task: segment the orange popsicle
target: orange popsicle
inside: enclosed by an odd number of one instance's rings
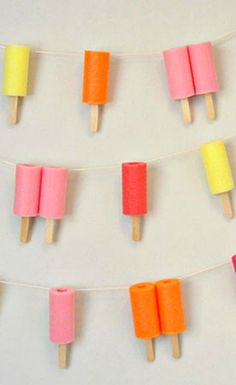
[[[160,335],[160,326],[158,313],[157,300],[156,292],[154,283],[139,283],[131,286],[129,290],[132,309],[133,319],[136,338],[146,339],[146,345],[147,359],[152,362],[155,359],[152,339]]]
[[[181,355],[178,334],[184,332],[186,328],[185,324],[184,313],[181,291],[180,280],[178,279],[164,279],[157,282],[156,281],[157,298],[160,317],[161,329],[162,334],[168,334],[172,335],[172,350],[174,358],[179,358]]]
[[[108,102],[108,88],[109,68],[110,52],[85,51],[84,62],[84,70],[83,93],[83,102],[91,104],[91,129],[94,133],[98,130],[99,106]]]

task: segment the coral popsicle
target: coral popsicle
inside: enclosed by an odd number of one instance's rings
[[[200,150],[208,182],[210,192],[213,194],[221,194],[222,202],[225,214],[230,219],[234,216],[229,193],[234,187],[234,182],[229,161],[227,153],[224,142],[220,140],[216,140],[200,146]]]
[[[10,122],[15,125],[17,122],[18,102],[19,98],[27,95],[28,83],[28,74],[29,60],[30,52],[29,47],[21,45],[12,45],[5,48],[4,70],[3,83],[3,94],[11,97],[11,103]]]
[[[200,95],[205,94],[205,98],[207,110],[207,112],[209,119],[215,119],[216,117],[215,108],[212,93],[219,91],[219,85],[217,77],[216,68],[213,55],[212,46],[211,42],[203,42],[205,43],[196,44],[188,46],[189,53],[194,82],[195,89],[196,95]]]
[[[31,218],[37,216],[39,211],[40,190],[42,169],[40,166],[29,165],[25,164],[16,164],[15,186],[14,209],[13,208],[14,214],[21,216],[21,233],[20,238],[21,242],[25,243],[29,241],[30,222]]]
[[[42,180],[40,202],[39,215],[47,219],[46,226],[46,236],[45,241],[49,244],[53,242],[54,238],[54,224],[55,220],[59,220],[63,218],[65,213],[65,208],[67,188],[68,178],[68,170],[64,168],[58,167],[43,167],[42,174]]]
[[[122,164],[122,180],[123,202],[123,214],[132,216],[133,222],[133,227],[132,236],[134,241],[139,241],[141,238],[141,234],[140,227],[141,217],[147,213],[147,164],[143,162],[129,162]]]
[[[181,100],[182,111],[183,113],[183,118],[185,123],[191,123],[192,121],[191,112],[189,104],[189,97],[193,96],[195,93],[190,62],[189,57],[188,50],[186,46],[167,50],[163,52],[164,59],[170,95],[172,99]]]
[[[172,335],[172,350],[174,358],[179,358],[181,355],[178,336],[179,334],[184,332],[186,328],[185,323],[181,291],[180,280],[176,279],[166,279],[156,282],[157,296],[161,328],[161,332],[164,334],[168,334]]]
[[[68,288],[55,288],[50,290],[49,298],[50,300],[50,338],[52,342],[59,345],[58,353],[58,362],[60,368],[67,368],[67,345],[73,343],[75,339],[75,290]]]
[[[155,285],[151,283],[139,283],[132,286],[129,289],[132,311],[135,333],[136,337],[142,339],[146,341],[147,358],[149,361],[153,361],[155,357],[153,347],[153,338],[160,336],[160,328],[158,312],[157,303],[157,299],[155,289]]]
[[[108,90],[109,70],[110,52],[85,51],[84,62],[84,69],[83,92],[83,102],[91,105],[91,131],[95,133],[98,129],[99,117],[99,105],[107,104],[108,98]]]

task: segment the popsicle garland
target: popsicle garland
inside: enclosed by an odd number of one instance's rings
[[[132,239],[135,241],[139,241],[141,238],[141,217],[147,213],[147,164],[143,162],[129,162],[122,164],[122,180],[123,202],[123,214],[132,216]]]
[[[154,359],[153,339],[161,335],[159,334],[171,335],[172,345],[172,353],[174,358],[180,358],[181,354],[179,340],[179,334],[184,332],[186,328],[180,281],[179,279],[163,279],[154,284],[145,282],[136,284],[129,288],[130,297],[132,312],[135,334],[137,338],[145,339],[146,343],[147,359],[152,362]]]
[[[75,338],[75,290],[68,288],[56,288],[50,290],[49,298],[50,306],[50,338],[52,342],[58,345],[58,363],[60,368],[66,368],[68,364],[68,345],[74,342]]]
[[[205,170],[207,177],[209,189],[212,194],[219,194],[221,197],[224,210],[225,214],[230,220],[234,215],[229,193],[230,191],[234,189],[234,182],[229,161],[227,153],[224,142],[219,140],[216,140],[200,146],[200,150]]]
[[[68,177],[68,170],[60,167],[45,167],[23,164],[18,164],[16,167],[15,186],[14,209],[13,208],[14,214],[21,216],[21,233],[20,238],[21,242],[25,243],[29,241],[29,235],[31,218],[39,215],[47,219],[46,228],[46,243],[52,243],[54,239],[54,224],[55,220],[63,219],[65,212],[65,205]]]
[[[213,57],[212,46],[210,42],[203,42],[203,43],[180,47],[164,51],[163,53],[167,76],[170,96],[173,99],[181,100],[184,122],[188,123],[192,123],[192,118],[189,103],[189,97],[196,95],[200,95],[205,94],[205,98],[207,110],[208,118],[212,120],[216,118],[215,108],[212,94],[219,90],[219,86],[214,59]]]
[[[29,60],[30,52],[29,47],[21,45],[12,45],[5,48],[4,72],[3,81],[3,94],[11,97],[10,118],[10,123],[15,124],[17,123],[18,115],[18,106],[19,98],[27,95],[28,89],[28,76]]]
[[[97,132],[99,124],[99,106],[107,103],[108,99],[108,90],[109,70],[110,52],[85,51],[84,60],[84,71],[83,90],[83,94],[82,101],[91,105],[91,118],[90,123],[92,132]]]

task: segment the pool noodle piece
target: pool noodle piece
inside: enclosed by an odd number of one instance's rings
[[[235,255],[233,256],[232,257],[232,262],[235,274],[236,272],[236,255]]]
[[[130,298],[131,303],[135,334],[137,338],[145,339],[146,343],[146,348],[147,358],[149,361],[153,361],[155,357],[153,347],[153,343],[152,339],[160,335],[160,327],[157,304],[157,300],[155,288],[155,284],[143,282],[145,283],[139,283],[134,285],[129,288]]]
[[[28,82],[28,75],[29,61],[30,51],[29,47],[20,45],[12,45],[10,46],[6,46],[5,51],[4,67],[3,88],[3,94],[7,96],[11,96],[10,121],[13,125],[17,123],[18,103],[19,97],[27,96]]]
[[[205,98],[207,109],[209,119],[215,119],[216,117],[215,108],[212,93],[219,91],[219,85],[215,63],[213,55],[212,45],[211,42],[202,42],[204,43],[189,45],[188,47],[190,59],[194,82],[195,90],[197,95],[205,94]]]
[[[45,241],[49,244],[53,242],[54,234],[54,228],[55,220],[59,220],[63,218],[65,213],[65,208],[66,198],[68,179],[68,171],[66,168],[58,167],[43,167],[42,172],[42,178],[41,191],[40,202],[39,215],[47,219],[46,226],[46,236]]]
[[[156,282],[157,299],[159,311],[161,330],[162,334],[168,334],[172,335],[172,350],[174,358],[179,358],[181,355],[178,334],[183,333],[186,329],[182,299],[180,280],[178,279],[166,279]]]
[[[83,92],[83,102],[91,104],[91,131],[95,133],[98,129],[99,117],[99,105],[107,103],[108,99],[108,90],[109,70],[110,54],[109,52],[89,51],[85,51],[84,60],[84,69]]]
[[[50,300],[50,338],[52,342],[58,344],[58,360],[60,368],[67,368],[67,345],[73,343],[75,339],[75,290],[70,288],[55,288],[50,290],[49,298]]]
[[[234,182],[229,161],[226,149],[224,142],[220,140],[216,140],[202,145],[200,147],[201,156],[203,161],[204,166],[207,177],[209,189],[212,194],[220,194],[225,214],[230,219],[234,217],[233,209],[231,204],[229,192],[234,188]]]
[[[192,121],[191,112],[188,98],[195,95],[194,83],[193,82],[191,67],[189,58],[188,49],[186,46],[170,49],[163,52],[165,66],[166,70],[169,89],[170,97],[173,99],[181,100],[181,106],[182,108],[184,121],[187,123],[191,123]]]
[[[122,164],[122,172],[123,210],[123,214],[132,216],[132,237],[134,241],[139,241],[141,238],[141,233],[140,229],[141,223],[141,217],[147,213],[147,164],[143,162],[127,162]]]
[[[15,214],[21,216],[21,233],[20,238],[21,242],[25,243],[29,241],[30,223],[30,218],[38,216],[39,209],[40,191],[41,181],[42,167],[28,164],[16,164],[15,183],[15,187],[14,206],[13,210]]]

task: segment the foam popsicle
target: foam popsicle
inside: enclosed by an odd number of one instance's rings
[[[208,182],[210,192],[213,194],[220,194],[225,214],[230,220],[234,216],[229,193],[234,187],[234,182],[229,161],[226,150],[224,142],[220,140],[217,140],[201,145],[200,150]]]
[[[91,106],[91,132],[97,132],[98,128],[99,120],[99,106],[107,103],[108,99],[108,88],[109,70],[110,52],[85,51],[84,62],[84,70],[83,91],[83,95],[82,99],[84,103],[89,103]]]
[[[30,165],[26,164],[17,164],[16,168],[15,183],[14,212],[14,214],[21,216],[21,225],[20,238],[21,242],[25,243],[29,241],[30,222],[32,218],[37,216],[39,211],[40,186],[41,182],[41,176],[42,168],[39,166]]]
[[[180,100],[183,114],[183,119],[185,123],[191,123],[192,119],[190,107],[189,102],[189,97],[193,96],[195,93],[190,62],[189,58],[188,49],[186,46],[170,49],[163,52],[164,57],[164,61],[166,70],[168,83],[170,96],[173,99]]]
[[[28,81],[28,72],[30,51],[29,47],[21,45],[10,45],[5,48],[4,72],[3,81],[3,94],[11,97],[10,123],[15,124],[17,123],[18,104],[19,97],[23,97],[27,95]]]
[[[129,289],[132,311],[135,333],[136,337],[142,339],[146,340],[146,353],[148,361],[153,361],[155,358],[153,346],[153,338],[160,336],[160,328],[158,312],[157,304],[157,300],[154,283],[139,283],[132,286]]]
[[[178,358],[181,356],[179,341],[179,334],[184,332],[186,328],[185,323],[183,306],[182,299],[180,281],[177,279],[166,279],[156,282],[157,298],[160,318],[161,330],[163,334],[172,335],[172,351],[173,357]]]
[[[205,43],[196,44],[188,46],[193,77],[196,95],[200,95],[205,94],[205,100],[207,109],[208,119],[215,119],[216,117],[214,102],[212,94],[219,90],[219,84],[218,82],[216,68],[213,55],[212,46],[211,42],[203,42]]]
[[[53,242],[54,238],[54,228],[55,220],[59,220],[63,218],[65,213],[65,205],[67,188],[68,178],[68,170],[64,168],[58,167],[43,167],[42,172],[42,179],[40,201],[39,215],[47,219],[46,226],[46,236],[45,241],[49,244]]]
[[[66,368],[68,360],[67,358],[68,352],[67,346],[75,341],[75,290],[68,288],[54,288],[50,290],[49,298],[50,302],[50,338],[52,342],[59,345],[58,350],[58,362],[60,368]]]
[[[122,179],[123,201],[123,214],[132,216],[132,237],[134,241],[139,241],[141,238],[141,217],[147,213],[147,164],[143,162],[128,162],[122,164]]]
[[[236,272],[236,255],[235,255],[233,256],[232,257],[232,262],[235,274]]]

